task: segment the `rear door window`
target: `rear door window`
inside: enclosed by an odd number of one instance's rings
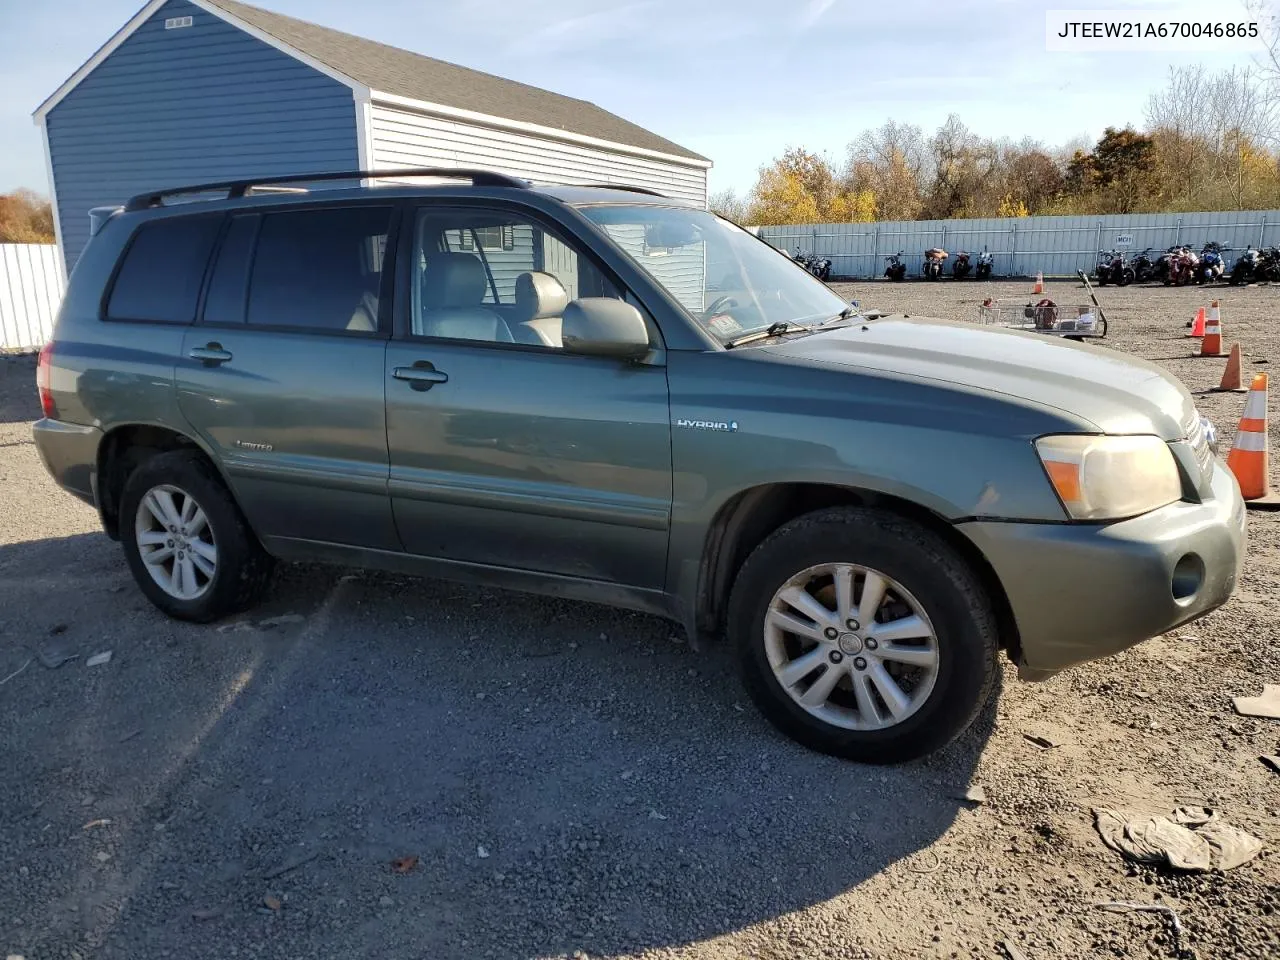
[[[359,206],[315,209],[263,214],[254,250],[247,301],[247,323],[251,326],[298,328],[322,331],[373,332],[377,331],[383,268],[392,207]]]
[[[106,318],[113,320],[161,322],[188,324],[194,321],[201,286],[209,257],[222,219],[221,214],[156,220],[140,226],[128,246],[112,287],[106,310]]]

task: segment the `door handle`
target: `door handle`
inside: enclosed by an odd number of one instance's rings
[[[233,359],[232,353],[222,348],[221,343],[211,342],[202,347],[195,347],[189,350],[189,357],[202,361],[207,366],[215,366]]]
[[[428,390],[435,384],[448,382],[448,375],[441,371],[436,370],[432,364],[427,361],[417,361],[411,366],[393,368],[392,374],[394,378],[408,382],[413,389],[420,391]]]

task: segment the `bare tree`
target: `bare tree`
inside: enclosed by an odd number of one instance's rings
[[[750,206],[750,198],[740,198],[732,188],[725,188],[711,194],[708,199],[709,210],[737,223],[743,224],[747,223]]]
[[[917,126],[889,120],[878,129],[865,131],[850,145],[845,187],[849,192],[859,193],[868,191],[875,195],[878,215],[885,220],[911,220],[918,216],[923,206],[922,185],[926,179],[927,151],[922,130]]]

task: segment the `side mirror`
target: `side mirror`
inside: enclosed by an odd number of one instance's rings
[[[562,317],[561,339],[564,350],[569,353],[632,360],[643,358],[650,350],[649,334],[643,318],[636,307],[618,298],[577,298],[565,307]]]

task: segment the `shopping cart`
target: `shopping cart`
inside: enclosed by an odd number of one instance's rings
[[[1087,278],[1080,274],[1092,302],[1088,304],[1060,304],[1046,298],[1020,303],[989,299],[985,300],[978,308],[978,323],[1061,337],[1078,341],[1105,337],[1107,333],[1107,319],[1092,290]]]

